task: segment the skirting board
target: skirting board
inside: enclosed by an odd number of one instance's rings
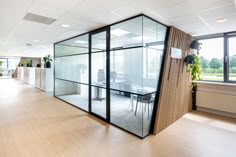
[[[236,114],[234,113],[222,111],[217,110],[213,109],[211,109],[203,107],[197,107],[197,110],[200,111],[207,112],[220,115],[226,116],[234,118],[236,118]]]

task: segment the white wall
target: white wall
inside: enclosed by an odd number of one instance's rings
[[[216,113],[225,115],[230,116],[234,116],[236,113],[236,85],[232,84],[218,83],[207,83],[201,82],[203,83],[197,83],[197,95],[196,104],[199,110],[203,110]]]

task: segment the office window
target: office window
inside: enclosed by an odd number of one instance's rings
[[[1,68],[3,69],[7,69],[8,68],[7,65],[7,59],[3,58],[1,60],[0,58],[0,62],[2,62]]]
[[[10,69],[15,70],[19,63],[20,62],[20,58],[8,58],[8,69]]]
[[[232,81],[236,81],[236,37],[232,37],[230,38],[229,39],[229,62],[228,66],[229,76],[229,80]]]
[[[199,52],[200,56],[200,60],[202,67],[202,74],[200,75],[202,80],[219,81],[224,81],[224,59],[224,41],[223,37],[221,38],[217,38],[200,40],[200,41],[202,44],[201,49]]]

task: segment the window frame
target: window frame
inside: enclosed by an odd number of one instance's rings
[[[229,79],[229,38],[234,37],[236,37],[236,31],[232,32],[230,32],[214,34],[207,35],[201,36],[196,36],[195,39],[199,40],[203,40],[219,38],[223,38],[223,81],[206,80],[199,80],[202,81],[214,82],[231,83],[236,83],[236,81],[230,80]]]

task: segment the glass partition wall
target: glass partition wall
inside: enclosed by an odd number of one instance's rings
[[[140,15],[118,23],[108,26],[102,28],[55,44],[55,96],[96,116],[102,119],[134,134],[142,138],[147,136],[150,132],[150,127],[153,117],[154,110],[157,106],[159,84],[163,65],[164,50],[166,41],[167,27],[151,19],[144,15]]]

